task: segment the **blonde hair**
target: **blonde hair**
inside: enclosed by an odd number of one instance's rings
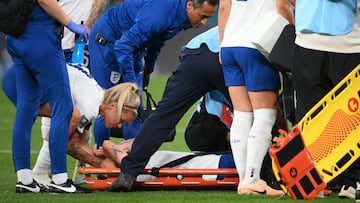
[[[104,98],[103,103],[108,104],[113,102],[117,102],[117,105],[118,119],[120,119],[123,108],[124,109],[132,111],[135,115],[135,118],[138,114],[138,109],[140,106],[141,101],[140,96],[140,90],[138,86],[134,83],[125,82],[112,87],[106,90],[104,94]]]

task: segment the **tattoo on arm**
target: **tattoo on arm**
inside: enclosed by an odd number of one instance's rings
[[[119,152],[120,153],[122,154],[126,152],[123,151],[115,148],[113,144],[112,146],[112,149],[116,159]]]
[[[90,30],[94,24],[99,17],[101,16],[105,9],[107,4],[109,3],[109,0],[94,0],[92,6],[90,14],[85,24]]]
[[[68,150],[68,154],[80,161],[91,165],[98,168],[102,167],[103,160],[86,151],[81,147],[75,143],[73,142],[74,143],[69,143]]]

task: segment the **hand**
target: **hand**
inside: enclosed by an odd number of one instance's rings
[[[89,36],[88,30],[84,25],[78,24],[72,21],[71,21],[65,26],[74,33],[78,34],[81,38],[82,36],[87,43]]]
[[[96,143],[93,148],[93,153],[96,154],[94,155],[99,157],[104,156],[103,148],[101,147],[97,148],[97,147]]]

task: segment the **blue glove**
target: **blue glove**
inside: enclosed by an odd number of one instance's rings
[[[65,26],[74,33],[78,34],[80,38],[81,37],[83,37],[87,43],[89,36],[89,34],[87,28],[83,25],[78,24],[72,21],[71,21]]]

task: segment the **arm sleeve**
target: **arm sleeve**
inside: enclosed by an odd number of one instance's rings
[[[169,9],[163,9],[164,5],[160,6],[151,2],[143,6],[143,7],[139,12],[135,19],[134,25],[128,30],[124,32],[121,38],[115,41],[114,48],[116,55],[117,59],[124,82],[136,82],[134,67],[134,53],[143,50],[146,46],[147,42],[148,43],[153,45],[149,46],[149,55],[147,60],[148,65],[153,68],[156,59],[164,42],[159,40],[152,44],[151,40],[161,33],[167,30],[167,29],[171,23],[171,19],[168,14],[170,12]]]
[[[161,48],[164,46],[164,42],[160,40],[157,43],[153,44],[149,47],[148,46],[147,52],[147,56],[146,54],[144,61],[145,59],[145,66],[149,69],[145,70],[148,73],[152,73],[154,69],[155,63],[160,53]]]

